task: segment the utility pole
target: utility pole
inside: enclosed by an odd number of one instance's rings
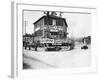
[[[27,27],[26,29],[28,22],[29,21],[24,21],[25,31],[25,35],[27,32]]]
[[[27,37],[26,39],[26,33],[27,21],[24,21],[25,31],[25,43],[27,40],[26,41]]]

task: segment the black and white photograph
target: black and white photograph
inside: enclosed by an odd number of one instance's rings
[[[91,15],[90,13],[80,12],[69,12],[51,11],[33,10],[23,10],[22,17],[23,15],[23,27],[22,25],[23,31],[23,69],[40,69],[65,68],[74,68],[83,67],[87,67],[91,66]]]

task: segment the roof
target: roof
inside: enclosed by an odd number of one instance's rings
[[[41,20],[42,19],[48,17],[49,18],[56,19],[60,19],[64,20],[66,27],[68,27],[67,22],[66,24],[66,19],[58,16],[54,16],[48,15],[50,16],[43,16],[33,23],[34,24],[35,24]]]

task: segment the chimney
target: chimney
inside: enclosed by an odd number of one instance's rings
[[[62,17],[62,12],[61,13],[60,11],[59,16]]]

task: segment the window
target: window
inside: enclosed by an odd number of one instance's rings
[[[52,36],[53,35],[58,35],[58,32],[50,32]]]
[[[43,30],[39,30],[35,32],[34,35],[37,36],[42,36],[43,34]]]
[[[52,19],[50,18],[45,18],[44,20],[44,24],[47,25],[52,25]]]
[[[48,20],[48,24],[51,25],[52,25],[52,19],[49,18]]]
[[[63,20],[59,19],[60,20],[56,20],[56,25],[59,26],[63,26]]]

